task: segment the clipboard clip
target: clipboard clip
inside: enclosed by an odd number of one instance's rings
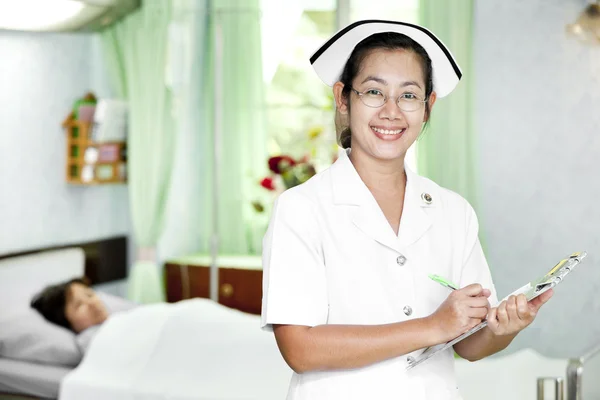
[[[559,284],[563,279],[575,266],[579,264],[581,260],[587,256],[587,252],[583,251],[581,252],[577,252],[562,260],[558,263],[544,276],[541,279],[534,283],[534,292],[537,293],[543,292],[548,290]]]

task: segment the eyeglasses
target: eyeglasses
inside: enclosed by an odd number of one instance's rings
[[[360,92],[351,87],[349,88],[358,95],[363,104],[372,108],[378,108],[382,106],[387,102],[388,98],[384,93],[377,89],[369,89],[363,92]],[[414,93],[406,92],[397,97],[396,102],[397,106],[403,111],[410,112],[419,110],[427,101],[427,98],[423,99]]]

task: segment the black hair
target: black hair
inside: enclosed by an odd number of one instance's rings
[[[48,286],[35,296],[34,297],[31,302],[31,307],[38,311],[46,320],[68,329],[73,330],[73,328],[66,317],[65,310],[68,292],[72,284],[81,284],[89,287],[89,280],[85,277],[75,278],[65,282]]]
[[[428,99],[433,90],[433,70],[430,57],[422,46],[408,36],[394,32],[384,32],[372,35],[359,42],[354,49],[345,65],[341,75],[340,80],[344,85],[342,92],[342,96],[346,101],[349,108],[350,106],[349,98],[353,81],[359,72],[363,61],[373,50],[378,49],[392,50],[401,49],[412,51],[421,59],[425,81],[425,98]],[[339,145],[346,149],[351,147],[351,132],[349,127],[345,127],[340,134],[339,139]],[[425,107],[426,125],[429,119],[430,111],[429,102],[425,102]]]

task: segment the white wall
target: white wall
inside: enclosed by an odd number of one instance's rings
[[[479,163],[481,180],[480,216],[490,264],[499,294],[503,296],[552,267],[558,260],[574,251],[587,250],[590,255],[557,289],[554,299],[543,310],[534,324],[519,336],[507,352],[526,347],[534,348],[546,356],[569,357],[577,355],[592,344],[600,342],[600,267],[600,208],[597,204],[600,194],[600,46],[591,49],[565,37],[565,25],[573,21],[587,2],[580,0],[480,0],[476,2],[475,25],[476,106],[474,111],[479,135]]]
[[[126,185],[114,185],[98,187],[82,187],[70,186],[65,183],[65,135],[60,125],[75,100],[91,90],[102,96],[110,94],[101,63],[97,40],[89,35],[65,34],[37,34],[0,31],[0,254],[48,246],[80,242],[118,235],[128,235],[130,230],[128,197]]]

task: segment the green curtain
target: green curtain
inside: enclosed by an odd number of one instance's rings
[[[457,192],[467,199],[477,211],[477,164],[475,156],[476,135],[473,118],[473,84],[474,80],[473,53],[473,15],[474,7],[473,0],[419,0],[419,24],[429,29],[439,37],[445,45],[449,47],[461,68],[463,76],[456,89],[447,97],[438,100],[433,109],[429,126],[422,134],[417,143],[417,164],[419,173],[430,178],[441,185]]]
[[[212,170],[207,159],[211,153],[206,137],[210,135],[206,123],[213,115],[204,115],[205,89],[204,79],[206,64],[208,24],[207,0],[173,0],[173,6],[170,31],[170,56],[167,76],[172,96],[174,116],[176,124],[176,156],[173,164],[172,177],[167,206],[165,229],[161,237],[158,249],[161,261],[196,253],[207,253],[211,227],[210,216],[210,204],[206,204],[206,199],[210,199],[210,192],[206,186]]]
[[[164,290],[155,250],[163,228],[165,206],[173,160],[174,136],[174,125],[171,114],[171,100],[169,91],[165,83],[165,70],[168,46],[168,32],[171,10],[171,0],[144,1],[142,9],[101,33],[104,54],[116,93],[128,100],[129,110],[128,143],[128,180],[130,205],[135,241],[138,248],[137,260],[130,270],[127,295],[133,300],[142,303],[164,301]]]
[[[210,5],[210,19],[205,70],[204,102],[203,115],[208,116],[202,151],[207,167],[204,172],[205,184],[205,195],[202,200],[211,206],[206,211],[212,213],[213,195],[213,179],[216,172],[219,180],[218,226],[219,254],[260,254],[260,244],[265,228],[252,207],[252,195],[259,180],[266,173],[267,155],[267,136],[265,116],[260,23],[261,13],[259,0],[211,0]],[[214,119],[215,106],[219,99],[214,97],[216,79],[220,82],[221,92],[220,133],[221,159],[217,171],[213,170],[215,130]],[[213,232],[209,228],[206,232],[209,236]]]

